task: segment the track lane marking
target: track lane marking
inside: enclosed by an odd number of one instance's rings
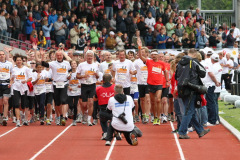
[[[0,138],[4,136],[18,128],[19,127],[15,127],[10,130],[0,135]]]
[[[32,157],[31,156],[30,160],[33,160],[38,156],[52,144],[62,135],[73,125],[71,124],[66,128],[59,134],[50,142],[44,147],[39,151]]]
[[[116,137],[115,137],[112,143],[107,155],[105,159],[105,160],[109,160],[110,157],[115,145],[116,141]]]
[[[181,146],[177,137],[177,135],[178,134],[174,133],[175,142],[176,142],[178,149],[181,159],[181,160],[185,160],[185,159]],[[170,120],[171,127],[173,132],[175,129],[172,122]]]

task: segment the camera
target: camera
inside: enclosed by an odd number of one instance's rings
[[[206,94],[207,92],[207,87],[201,85],[197,85],[190,83],[188,79],[186,79],[188,78],[184,79],[183,84],[183,86],[187,86],[192,89],[201,94]]]
[[[129,123],[128,122],[125,117],[126,114],[124,112],[117,117],[125,124]]]

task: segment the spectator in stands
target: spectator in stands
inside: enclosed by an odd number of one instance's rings
[[[130,11],[129,10],[127,18],[125,19],[127,30],[127,31],[130,41],[131,44],[131,39],[135,33],[136,31],[136,26],[135,28],[136,24],[134,22],[133,13],[134,12]]]
[[[113,10],[115,11],[124,9],[123,8],[123,1],[121,0],[114,0],[114,9]]]
[[[157,49],[166,49],[166,44],[167,36],[164,34],[165,30],[164,28],[161,28],[160,33],[157,37],[156,39],[157,43]]]
[[[97,48],[98,46],[100,34],[96,27],[96,25],[93,25],[93,27],[90,32],[91,42],[91,47],[95,46],[93,47]]]
[[[26,20],[27,18],[27,7],[25,5],[25,0],[22,0],[19,7],[18,8],[18,14],[20,18],[21,22],[21,28],[20,28],[23,33],[24,29],[24,27],[23,29]],[[31,29],[31,31],[30,34],[32,31]]]
[[[144,40],[145,39],[147,31],[148,27],[149,28],[147,24],[145,23],[144,18],[145,20],[144,16],[141,16],[140,19],[140,21],[137,25],[138,29],[140,32],[141,38],[142,36]]]
[[[122,41],[121,36],[124,35],[120,32],[118,32],[116,37],[116,41],[117,45],[116,48],[119,52],[119,50],[124,50],[124,45],[126,44]]]
[[[148,12],[151,12],[152,15],[151,15],[155,20],[156,16],[156,13],[155,0],[151,0],[150,3],[150,5],[148,9]]]
[[[169,16],[169,10],[166,8],[165,7],[164,14],[162,16],[162,22],[165,26],[168,22]]]
[[[110,21],[110,29],[108,30],[115,31],[116,31],[116,13],[114,13],[113,17]]]
[[[185,32],[184,27],[183,29],[181,24],[177,24],[175,32],[177,36],[181,39],[181,38]]]
[[[219,43],[220,42],[217,36],[217,35],[216,31],[213,31],[211,36],[209,38],[209,47],[216,48],[217,47],[217,43]]]
[[[80,29],[78,29],[78,25],[79,24],[75,23],[74,28],[73,27],[70,31],[70,38],[71,48],[73,49],[77,49],[77,42],[79,38]]]
[[[30,40],[30,35],[35,28],[35,21],[34,21],[32,16],[34,15],[30,12],[29,11],[29,16],[27,20],[26,21],[25,25],[26,29],[25,27],[25,32],[27,35],[27,39]]]
[[[38,34],[38,46],[44,48],[46,48],[46,39],[44,35],[42,30],[40,30]]]
[[[15,9],[13,11],[12,21],[13,25],[13,37],[14,39],[18,39],[19,31],[20,33],[21,24],[20,17],[18,15],[18,11],[19,10]]]
[[[7,24],[7,37],[11,37],[10,38],[12,37],[13,27],[12,20],[10,18],[10,14],[8,13],[6,13],[5,16]],[[9,41],[9,40],[10,39],[6,40]]]
[[[151,28],[153,32],[154,30],[154,26],[156,23],[155,18],[152,17],[152,12],[149,11],[147,15],[148,15],[146,19],[145,18],[145,22],[149,29],[150,28]]]
[[[51,15],[49,15],[48,20],[48,24],[53,24],[57,21],[58,17],[58,15],[56,13],[56,9],[53,9],[52,7],[51,11]],[[51,39],[55,39],[55,38],[54,35],[55,37],[54,31],[54,27],[52,27],[51,34]]]
[[[46,17],[44,16],[49,17],[50,13],[49,12],[49,7],[46,3],[44,6],[44,8],[42,12],[42,17]]]
[[[122,31],[120,32],[125,33],[127,31],[126,27],[125,18],[127,17],[124,17],[123,12],[122,10],[119,10],[118,13],[116,20],[116,25],[117,23],[116,30],[118,31]]]
[[[162,3],[161,2],[160,6],[156,11],[156,17],[162,17],[162,16],[164,13],[164,4]],[[160,1],[156,1],[156,3],[158,2]]]
[[[113,31],[110,31],[109,35],[111,35],[107,38],[106,43],[106,49],[114,50],[115,46],[116,48],[116,44],[117,44],[115,39],[114,36],[115,35]]]
[[[35,19],[36,20],[35,25],[35,29],[39,32],[42,26],[41,23],[42,17],[40,12],[39,11],[39,7],[40,6],[36,5],[34,7],[33,15],[33,19]]]
[[[52,29],[53,23],[52,23],[48,25],[48,21],[46,19],[43,23],[44,25],[42,27],[43,33],[46,40],[46,47],[45,45],[46,48],[51,47],[51,42],[50,33]]]
[[[231,29],[235,30],[234,31],[233,34],[233,38],[236,38],[237,43],[239,41],[240,31],[237,27],[236,29],[236,23],[232,23],[231,25]],[[229,35],[229,32],[226,34]]]
[[[153,41],[154,35],[152,29],[150,28],[147,33],[146,37],[145,38],[145,42],[146,46],[152,46],[153,45]]]
[[[200,31],[204,30],[205,32],[205,20],[204,19],[200,19]]]
[[[205,33],[205,30],[201,30],[201,34],[198,38],[198,47],[201,49],[206,47],[208,43],[208,40]]]
[[[218,29],[218,35],[221,36],[222,40],[225,41],[227,37],[225,32],[223,31],[223,27],[221,25]]]
[[[0,40],[4,40],[4,43],[7,44],[7,40],[6,42],[7,38],[7,22],[5,16],[5,11],[4,10],[0,10]]]
[[[134,9],[134,0],[127,0],[127,3],[129,6],[130,11],[133,11]]]
[[[99,30],[102,30],[103,27],[105,27],[108,31],[110,27],[109,23],[109,19],[108,21],[107,16],[105,13],[103,16],[103,19],[100,20],[98,27]]]
[[[84,28],[84,33],[86,33],[87,35],[88,30],[88,26],[86,22],[87,22],[86,17],[82,17],[81,22],[79,25],[79,28],[82,27]]]
[[[227,48],[233,48],[234,44],[236,40],[237,37],[238,39],[239,35],[237,35],[234,39],[233,35],[234,33],[234,29],[230,29],[229,34],[227,36]]]
[[[128,12],[131,11],[128,4],[124,4],[123,6],[124,10],[123,8],[123,13],[124,15],[128,15]]]
[[[162,19],[162,17],[158,17],[155,25],[154,24],[154,29],[156,29],[157,24],[161,24],[159,25],[163,26]],[[154,30],[153,29],[153,31],[154,31]]]
[[[145,46],[144,38],[140,36],[140,31],[138,30],[136,30],[136,34],[132,37],[132,44],[131,44],[134,49],[137,49],[138,47],[138,42],[141,42],[142,46]]]
[[[174,33],[173,32],[172,36],[168,37],[166,41],[166,48],[169,49],[174,49],[175,40],[176,38],[176,34]]]
[[[110,21],[112,19],[113,15],[113,0],[104,0],[104,4],[106,15],[107,13],[107,17]]]
[[[195,35],[196,34],[196,30],[193,25],[193,21],[189,21],[187,26],[185,30],[189,35],[192,31]]]
[[[74,12],[75,11],[74,2],[71,0],[65,0],[63,3],[63,11],[69,12],[68,11]]]
[[[166,25],[167,36],[171,37],[173,33],[175,33],[176,26],[173,22],[173,19],[171,18],[169,18],[169,21]]]
[[[31,44],[37,45],[38,43],[38,35],[36,30],[32,30],[30,37],[30,40]]]
[[[130,43],[131,45],[130,40],[127,33],[124,33],[122,37],[122,41],[125,43],[124,48],[126,49],[130,49]]]
[[[177,4],[176,0],[171,0],[171,4],[170,2],[171,7],[174,12],[178,13],[179,7],[178,2]]]
[[[190,42],[189,38],[189,34],[188,33],[184,33],[182,39],[182,47],[185,48],[189,48]]]
[[[80,33],[79,37],[80,37],[78,40],[77,45],[78,43],[78,45],[77,49],[80,50],[84,50],[85,47],[87,43],[86,41],[85,34],[84,33]]]
[[[203,19],[200,13],[200,9],[198,8],[196,8],[196,12],[193,14],[193,18],[195,15],[196,19],[196,22],[200,22],[201,20],[202,19]]]
[[[182,46],[182,42],[180,41],[178,36],[176,36],[174,46],[175,49],[181,48]]]
[[[189,44],[189,48],[195,48],[196,44],[196,38],[194,33],[192,31],[189,35],[189,39],[190,43]]]
[[[68,27],[61,21],[63,21],[63,17],[60,15],[59,14],[58,19],[54,24],[55,33],[56,43],[57,47],[59,44],[60,43],[66,44],[65,43],[65,29]]]

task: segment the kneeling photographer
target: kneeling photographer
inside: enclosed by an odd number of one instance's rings
[[[207,89],[203,84],[200,78],[201,78],[205,77],[206,73],[206,71],[204,67],[195,59],[197,56],[198,52],[194,49],[190,49],[188,53],[188,55],[184,56],[178,64],[175,76],[175,78],[178,82],[178,94],[180,98],[182,98],[184,105],[184,115],[183,115],[181,124],[179,128],[179,139],[187,139],[191,138],[187,135],[187,132],[190,121],[200,138],[202,137],[210,131],[209,129],[204,130],[203,126],[200,124],[196,118],[195,113],[195,107],[197,104],[197,98],[199,94],[203,94],[206,93]]]
[[[134,108],[134,104],[133,100],[131,96],[125,95],[123,93],[123,87],[120,85],[116,85],[114,88],[115,96],[109,99],[107,108],[112,111],[113,117],[108,129],[106,140],[106,144],[104,145],[111,145],[111,142],[113,138],[113,134],[115,130],[116,131],[123,133],[127,141],[130,145],[134,145],[134,146],[138,144],[136,131],[135,133],[134,128],[134,126],[132,112]]]

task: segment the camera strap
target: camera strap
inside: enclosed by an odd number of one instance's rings
[[[125,113],[126,104],[126,100],[124,103],[125,103],[124,108],[123,114],[124,113]],[[113,117],[119,118],[117,116],[113,115]]]

